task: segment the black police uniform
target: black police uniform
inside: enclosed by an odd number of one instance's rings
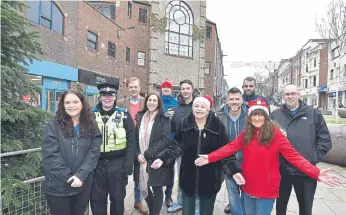
[[[91,193],[91,207],[93,215],[107,215],[108,194],[109,194],[111,203],[110,206],[110,215],[124,215],[124,201],[126,194],[126,186],[128,182],[128,176],[132,174],[135,149],[135,129],[134,124],[129,114],[126,109],[115,107],[108,111],[103,110],[101,101],[94,110],[95,117],[103,136],[100,158],[94,174],[94,180]],[[97,86],[101,95],[116,95],[119,85],[102,84]],[[115,132],[119,127],[120,124],[126,133],[126,146],[124,146],[124,141],[120,144],[116,144],[121,137]],[[108,134],[113,131],[116,133],[110,135]],[[110,130],[108,126],[112,126]]]

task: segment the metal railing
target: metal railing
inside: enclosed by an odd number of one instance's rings
[[[45,194],[42,189],[42,186],[45,178],[45,176],[38,177],[22,182],[27,185],[23,188],[19,187],[15,189],[15,190],[12,194],[12,199],[19,204],[14,204],[7,206],[3,206],[0,214],[7,215],[50,215],[50,211],[47,202]],[[0,154],[0,158],[12,156],[22,154],[24,154],[41,151],[41,148],[36,148],[34,149],[24,150],[5,153]],[[84,214],[89,215],[89,208],[88,206]]]

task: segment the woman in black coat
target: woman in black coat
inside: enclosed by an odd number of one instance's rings
[[[101,135],[93,116],[90,107],[83,94],[79,91],[68,90],[63,93],[58,105],[58,109],[55,118],[48,123],[44,130],[44,136],[42,150],[42,161],[45,178],[43,189],[46,195],[49,207],[52,215],[83,215],[88,204],[92,183],[93,176],[92,174],[97,164],[100,155]]]
[[[136,177],[135,181],[138,181],[139,187],[142,195],[146,201],[151,215],[159,215],[162,207],[163,199],[163,191],[162,187],[170,184],[171,180],[171,170],[169,166],[167,166],[158,170],[151,168],[151,165],[156,158],[158,154],[165,150],[168,146],[171,129],[170,124],[171,126],[169,115],[164,113],[163,104],[161,98],[154,93],[147,95],[144,104],[144,108],[138,113],[136,118],[137,122],[136,130],[137,146],[136,154],[137,158],[140,163],[140,167],[136,169]]]
[[[200,203],[199,211],[201,215],[212,215],[216,196],[221,187],[224,177],[223,169],[228,176],[231,176],[239,171],[235,164],[235,156],[227,158],[221,162],[213,163],[213,166],[196,167],[195,162],[199,154],[208,153],[220,148],[228,143],[228,136],[225,127],[219,118],[210,110],[211,103],[206,97],[196,97],[193,102],[192,111],[188,116],[183,119],[174,136],[173,142],[169,145],[167,149],[157,155],[158,159],[154,161],[151,167],[158,170],[168,164],[177,157],[181,155],[181,162],[179,184],[183,192],[183,204],[182,215],[195,215],[195,203],[196,197],[199,197]]]

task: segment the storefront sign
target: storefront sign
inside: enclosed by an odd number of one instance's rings
[[[336,97],[336,92],[330,92],[326,95],[328,95],[328,97]],[[338,93],[338,97],[342,97],[342,93],[344,92],[340,91]]]
[[[319,92],[328,92],[328,90],[327,86],[321,86],[318,91]]]
[[[115,77],[112,77],[100,74],[90,71],[83,69],[78,69],[78,81],[82,83],[95,86],[99,84],[105,83],[117,85],[119,84],[119,79]]]

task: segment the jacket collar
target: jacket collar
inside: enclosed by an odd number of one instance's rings
[[[208,117],[207,116],[207,121],[205,126],[204,129],[209,131],[215,134],[220,134],[221,132],[221,123],[220,121],[216,116],[214,112],[210,111]],[[183,120],[182,129],[184,131],[190,130],[193,129],[198,130],[198,128],[196,122],[195,123],[195,118],[192,112],[187,116],[187,120]]]

